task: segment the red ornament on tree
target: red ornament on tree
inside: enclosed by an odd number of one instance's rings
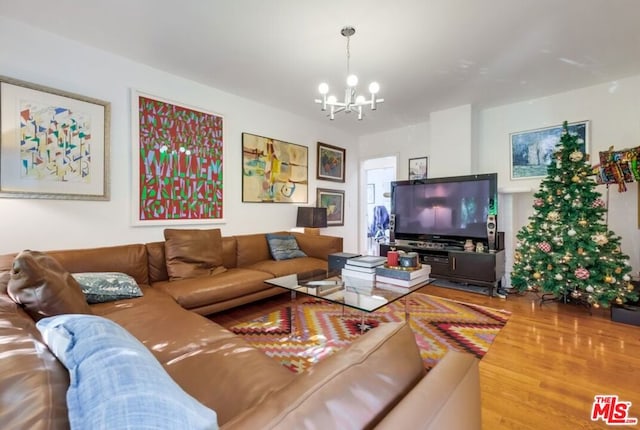
[[[547,253],[551,251],[552,247],[551,246],[548,242],[542,242],[538,244],[538,248],[542,251]]]
[[[539,198],[536,198],[534,201],[534,206],[539,207],[543,206],[544,204],[544,203],[543,199]]]
[[[600,198],[598,198],[594,200],[592,204],[592,207],[596,208],[599,207],[605,207],[605,202]]]
[[[589,270],[586,269],[582,267],[580,267],[576,269],[574,273],[577,279],[585,280],[589,278],[590,274]]]

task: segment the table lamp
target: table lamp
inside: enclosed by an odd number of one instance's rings
[[[318,230],[321,228],[327,227],[327,209],[320,207],[303,207],[299,206],[297,210],[297,216],[296,227],[304,227],[304,232],[307,234],[312,234],[319,235],[320,231]]]

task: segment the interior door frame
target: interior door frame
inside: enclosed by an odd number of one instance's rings
[[[394,181],[398,179],[400,153],[395,153],[381,154],[361,159],[359,167],[360,171],[358,176],[359,178],[358,206],[360,209],[358,212],[358,253],[365,255],[368,251],[368,243],[367,232],[368,228],[367,215],[367,189],[368,181],[367,174],[368,170],[392,167],[395,169]]]

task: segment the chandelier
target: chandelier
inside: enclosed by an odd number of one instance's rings
[[[347,26],[341,29],[341,35],[347,38],[346,48],[347,60],[347,74],[345,94],[343,101],[338,101],[334,95],[327,95],[329,91],[329,85],[323,82],[319,85],[318,90],[323,99],[315,99],[315,103],[321,104],[321,110],[325,111],[329,108],[329,119],[334,121],[336,113],[343,112],[348,113],[357,112],[359,121],[363,118],[363,106],[370,105],[371,110],[376,110],[378,103],[383,103],[385,99],[375,98],[379,90],[379,84],[373,81],[369,86],[370,99],[368,100],[362,95],[357,95],[356,87],[358,83],[358,79],[356,75],[350,73],[350,37],[355,34],[355,28],[351,26]]]

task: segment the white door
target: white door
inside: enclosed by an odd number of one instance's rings
[[[388,240],[389,234],[388,223],[390,211],[390,189],[391,182],[396,180],[397,162],[397,155],[380,157],[361,161],[360,207],[365,209],[360,212],[359,253],[366,255],[379,255],[379,243]]]

